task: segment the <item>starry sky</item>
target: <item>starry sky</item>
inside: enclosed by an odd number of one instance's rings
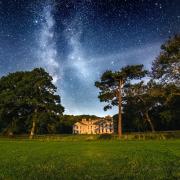
[[[109,114],[114,114],[118,111],[115,107],[112,111],[103,112],[103,104],[98,101],[98,89],[94,86],[94,82],[99,79],[102,73],[106,70],[117,70],[128,64],[144,64],[146,68],[150,69],[151,63],[160,52],[160,45],[171,36],[180,32],[180,0],[0,0],[0,76],[6,75],[10,72],[30,70],[36,67],[43,67],[52,75],[53,81],[58,89],[66,114],[94,114],[99,116],[103,116]]]

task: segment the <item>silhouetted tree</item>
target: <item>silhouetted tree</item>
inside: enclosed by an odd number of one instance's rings
[[[62,115],[64,109],[61,104],[60,100],[60,96],[55,94],[56,88],[52,82],[52,78],[44,69],[40,68],[33,69],[35,70],[24,72],[20,72],[12,73],[7,76],[2,77],[0,80],[0,117],[1,121],[5,121],[5,126],[12,130],[19,121],[24,120],[26,121],[25,124],[28,124],[30,129],[30,138],[33,137],[37,128],[37,124],[43,121],[42,114],[47,113],[49,117]]]
[[[122,68],[118,71],[114,72],[110,71],[106,71],[101,77],[101,80],[96,82],[95,81],[95,86],[100,89],[100,92],[98,97],[102,103],[103,102],[109,103],[104,107],[104,111],[105,110],[112,108],[114,106],[118,106],[119,108],[118,127],[118,134],[120,138],[122,135],[122,103],[123,99],[122,98],[123,96],[122,91],[125,85],[131,81],[129,80],[139,79],[145,76],[147,72],[147,71],[143,69],[143,65],[133,65],[131,66],[127,66]]]
[[[171,38],[161,46],[161,51],[159,56],[153,61],[152,68],[152,77],[163,83],[174,83],[178,85],[180,84],[180,35],[176,35],[172,38]]]
[[[160,106],[163,106],[164,100],[164,93],[163,88],[161,85],[157,84],[151,80],[146,84],[142,81],[140,83],[136,83],[131,85],[128,85],[126,88],[126,94],[127,104],[129,103],[134,106],[134,110],[141,115],[143,120],[148,123],[153,133],[155,130],[152,120],[150,116],[150,112],[151,112],[153,108],[156,108]]]

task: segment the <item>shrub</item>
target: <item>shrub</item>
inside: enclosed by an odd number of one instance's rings
[[[113,137],[113,135],[111,134],[101,134],[98,139],[105,139],[106,140],[114,138]]]

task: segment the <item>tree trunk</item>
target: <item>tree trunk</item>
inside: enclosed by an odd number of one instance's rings
[[[33,139],[33,138],[35,134],[35,130],[36,124],[34,120],[33,121],[32,126],[29,138],[32,139]]]
[[[29,139],[33,139],[34,135],[35,135],[36,121],[36,115],[37,111],[35,108],[35,110],[32,121],[32,126],[30,134]]]
[[[151,131],[154,132],[155,132],[154,125],[153,125],[148,113],[147,111],[145,114],[145,117],[149,124],[151,128]]]
[[[118,137],[121,138],[122,136],[122,96],[121,92],[122,82],[120,79],[119,84],[118,99],[119,110],[118,119]]]

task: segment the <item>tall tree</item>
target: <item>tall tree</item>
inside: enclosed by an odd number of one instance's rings
[[[177,119],[177,116],[179,113],[178,109],[180,109],[179,105],[177,100],[180,99],[180,34],[177,34],[164,43],[161,47],[161,51],[159,56],[153,61],[151,74],[153,79],[155,79],[158,83],[162,84],[163,88],[165,101],[164,105],[164,109],[166,109],[166,110],[160,113],[160,117],[169,121],[175,119]],[[175,104],[177,105],[177,110],[175,111],[174,103]],[[177,124],[179,123],[174,123]]]
[[[155,132],[155,128],[151,118],[150,113],[153,109],[163,105],[164,101],[164,94],[163,87],[159,84],[157,84],[151,80],[146,84],[142,81],[139,83],[138,83],[127,85],[125,91],[126,95],[127,105],[130,106],[128,105],[134,106],[134,111],[141,115],[141,116],[144,121],[144,122],[148,123],[150,128],[152,132]]]
[[[4,115],[4,120],[7,121],[7,117],[9,117],[7,124],[14,124],[15,120],[20,120],[22,116],[26,118],[26,123],[30,124],[30,138],[34,138],[33,137],[37,128],[37,124],[44,120],[40,118],[42,113],[46,113],[59,116],[63,113],[64,109],[61,104],[60,100],[60,96],[55,94],[56,88],[52,83],[52,78],[44,69],[40,68],[33,69],[35,70],[24,72],[20,72],[12,73],[7,76],[0,79],[0,116]]]
[[[139,79],[145,76],[147,72],[144,68],[143,65],[133,65],[131,66],[127,66],[122,68],[118,71],[113,72],[111,71],[107,71],[102,74],[101,79],[100,81],[96,81],[95,84],[96,87],[100,89],[99,95],[98,98],[99,98],[101,102],[106,102],[107,104],[104,108],[104,110],[110,109],[114,106],[118,106],[119,111],[118,118],[118,136],[121,137],[122,135],[122,110],[123,94],[123,90],[124,86],[130,82],[132,80]]]
[[[179,35],[175,35],[175,36],[171,38],[161,46],[161,51],[159,56],[153,61],[152,68],[152,74],[153,78],[158,79],[158,81],[160,81],[164,83],[171,83],[180,84],[180,33]]]

